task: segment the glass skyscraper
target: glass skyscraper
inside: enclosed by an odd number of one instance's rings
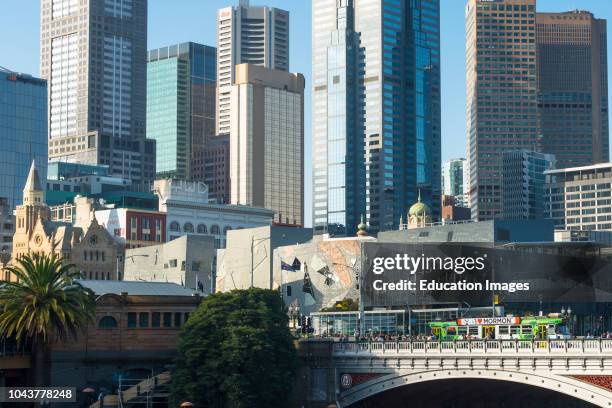
[[[216,65],[216,48],[190,42],[149,51],[147,71],[147,136],[156,140],[157,150],[156,177],[164,177],[203,181],[204,177],[198,169],[203,158],[206,139],[215,135]]]
[[[16,73],[0,67],[0,205],[5,205],[12,210],[22,201],[22,192],[33,159],[34,160],[42,178],[46,180],[47,166],[47,87],[46,81],[28,75]]]
[[[416,201],[419,189],[424,201],[433,209],[435,218],[439,217],[440,171],[440,80],[439,0],[313,0],[313,204],[313,224],[316,232],[337,235],[352,235],[362,214],[372,232],[395,229],[411,204]]]

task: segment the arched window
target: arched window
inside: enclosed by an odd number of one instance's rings
[[[174,221],[170,224],[170,231],[175,231],[180,232],[180,226],[178,222]]]
[[[225,226],[224,229],[223,233],[224,233],[225,236],[227,233],[227,231],[232,230],[232,227],[230,226]]]
[[[194,229],[193,224],[189,223],[185,223],[184,226],[183,231],[189,233],[193,233],[194,231]]]
[[[220,227],[217,225],[213,225],[211,228],[211,234],[215,235],[219,235],[220,233]]]
[[[200,234],[207,234],[207,229],[206,225],[202,224],[199,224],[197,227],[197,233]]]
[[[101,328],[115,328],[119,325],[118,324],[115,318],[111,316],[104,316],[99,320],[98,327]]]

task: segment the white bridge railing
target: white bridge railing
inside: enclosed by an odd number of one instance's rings
[[[573,339],[569,340],[468,340],[446,341],[384,341],[362,342],[337,342],[333,344],[333,354],[407,354],[448,354],[486,353],[484,352],[499,353],[594,353],[612,354],[612,339]]]

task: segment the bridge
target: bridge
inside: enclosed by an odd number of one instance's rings
[[[339,408],[358,406],[369,398],[405,387],[433,381],[440,381],[473,379],[501,381],[529,386],[550,393],[565,395],[581,402],[603,407],[612,407],[612,339],[572,339],[568,340],[479,340],[433,341],[353,342],[339,342],[316,340],[300,342],[300,354],[307,364],[307,369],[302,374],[308,381],[308,386],[301,397],[308,401],[307,407],[326,407],[332,404]]]

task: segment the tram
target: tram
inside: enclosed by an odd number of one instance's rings
[[[484,339],[518,339],[522,340],[543,339],[566,339],[571,337],[568,328],[566,319],[557,314],[551,314],[547,316],[535,316],[519,317],[515,316],[495,317],[460,318],[455,321],[447,321],[443,322],[437,321],[427,323],[436,339],[441,340]]]

